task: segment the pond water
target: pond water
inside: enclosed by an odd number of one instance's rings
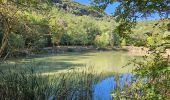
[[[127,73],[132,71],[133,66],[130,65],[122,68],[122,66],[126,65],[128,62],[137,57],[129,55],[127,52],[123,51],[104,51],[102,52],[69,52],[61,54],[47,55],[45,55],[41,57],[25,59],[14,59],[9,61],[11,65],[12,64],[17,63],[21,64],[30,63],[34,63],[35,66],[41,70],[43,69],[44,73],[53,73],[69,69],[81,68],[88,67],[93,67],[93,69],[97,72],[108,72]]]
[[[117,83],[115,77],[111,77],[107,78],[103,80],[99,83],[94,86],[94,89],[93,100],[113,100],[112,96],[111,95],[116,87],[117,85]],[[122,89],[125,84],[126,83],[130,83],[132,79],[133,75],[129,73],[125,74],[124,74],[120,77],[119,82],[120,82],[120,86]]]
[[[20,67],[27,67],[26,65],[32,64],[33,65],[41,71],[46,74],[59,72],[66,71],[67,73],[68,69],[83,69],[89,67],[93,67],[93,70],[96,72],[103,73],[118,73],[123,75],[120,78],[120,82],[122,87],[127,81],[130,82],[131,80],[132,74],[130,74],[134,66],[133,65],[129,65],[125,67],[121,67],[127,64],[130,60],[136,59],[136,58],[140,60],[141,57],[138,57],[130,55],[127,52],[123,51],[105,51],[103,52],[69,52],[61,54],[46,55],[39,57],[33,58],[13,59],[8,60],[8,66],[1,66],[1,69],[6,69],[11,66],[9,66],[9,65],[13,65],[16,63],[22,66],[16,66],[16,68],[14,69],[21,70],[23,69]],[[111,94],[116,87],[116,83],[114,75],[113,77],[110,77],[106,78],[95,85],[93,88],[94,89],[93,100],[112,100]],[[87,69],[87,72],[90,72],[92,69]]]

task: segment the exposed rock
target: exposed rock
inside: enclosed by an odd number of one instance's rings
[[[66,11],[76,15],[79,16],[88,15],[86,16],[90,15],[94,17],[100,17],[107,16],[103,13],[105,12],[102,13],[98,12],[98,11],[93,9],[92,11],[90,8],[90,7],[83,5],[79,3],[73,1],[69,1],[65,0],[66,1],[58,0],[53,0],[54,4],[55,2],[56,7],[59,7],[57,8],[62,9]]]

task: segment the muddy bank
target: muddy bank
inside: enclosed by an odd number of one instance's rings
[[[99,52],[104,51],[102,52],[107,51],[122,51],[126,52],[130,55],[137,56],[142,56],[149,55],[150,52],[148,48],[144,47],[127,46],[121,47],[123,48],[118,47],[114,47],[100,48],[92,46],[59,46],[55,47],[48,47],[40,49],[38,52],[33,52],[30,50],[21,50],[16,52],[11,56],[7,56],[10,57],[37,57],[50,55],[57,54],[62,54],[66,52],[96,52],[101,51]],[[167,49],[166,52],[167,53],[163,55],[167,56],[170,55],[170,49]]]
[[[91,46],[58,46],[54,47],[50,47],[35,49],[22,49],[11,52],[9,52],[9,53],[5,55],[1,58],[0,59],[13,58],[23,58],[27,57],[25,58],[37,57],[48,56],[58,54],[62,54],[68,52],[91,52],[106,51],[127,51],[127,50],[122,48],[116,47],[112,47],[102,48]]]
[[[53,47],[43,48],[43,50],[49,53],[57,53],[72,52],[83,52],[98,51],[126,51],[128,50],[124,48],[114,47],[101,48],[92,46],[59,46],[52,48]]]
[[[123,46],[125,47],[121,47],[127,50],[129,55],[140,56],[150,55],[149,54],[149,49],[145,47],[141,47],[129,46]]]
[[[143,47],[127,46],[123,46],[125,47],[121,47],[126,50],[127,50],[129,55],[140,56],[145,56],[146,54],[146,56],[150,54],[152,52],[148,50],[150,49],[149,48]],[[170,56],[170,49],[166,49],[165,52],[165,54],[163,54],[165,57]]]
[[[121,47],[112,47],[102,48],[91,46],[58,46],[54,48],[51,47],[42,49],[49,53],[57,53],[72,52],[85,52],[100,51],[124,51],[128,53],[130,55],[139,56],[143,56],[148,55],[152,52],[148,50],[150,49],[149,48],[143,47],[130,46],[126,46],[119,48]],[[165,54],[166,56],[170,55],[170,49],[166,49],[166,53]]]

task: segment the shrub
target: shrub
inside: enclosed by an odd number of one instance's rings
[[[25,44],[25,42],[22,36],[18,34],[16,34],[12,32],[10,35],[9,40],[10,47],[13,49],[16,49],[23,48]]]
[[[121,44],[121,46],[126,46],[126,39],[124,39],[126,38],[122,39]]]
[[[114,98],[125,99],[132,100],[130,99],[141,100],[169,100],[170,98],[170,85],[169,87],[170,81],[170,74],[169,63],[168,59],[163,57],[161,53],[161,52],[153,50],[153,53],[149,56],[143,58],[145,59],[139,62],[138,62],[135,60],[134,59],[133,63],[136,67],[133,72],[134,72],[133,74],[135,75],[133,80],[130,84],[126,84],[122,89],[120,86],[119,90],[121,91],[114,91]]]
[[[128,45],[141,46],[146,46],[147,41],[147,37],[148,37],[146,34],[142,33],[138,33],[136,34],[132,34],[128,37],[127,42]]]
[[[120,38],[118,34],[114,33],[112,33],[113,37],[114,38],[110,41],[113,41],[113,45],[118,46],[120,45]]]
[[[63,19],[53,18],[52,17],[49,21],[50,32],[53,34],[52,37],[52,42],[55,44],[59,45],[60,42],[63,35],[66,31],[67,26],[67,22]]]
[[[110,42],[109,39],[110,41],[109,36],[107,33],[105,33],[100,36],[98,35],[95,40],[95,45],[98,47],[103,47],[101,48],[108,46]]]
[[[48,41],[43,37],[41,37],[35,41],[34,45],[38,48],[42,48],[46,46]]]
[[[62,36],[60,44],[63,45],[67,45],[67,46],[72,44],[72,38],[73,38],[70,34],[66,33],[64,34],[62,35],[64,36]]]
[[[153,46],[155,45],[155,41],[153,37],[148,37],[147,40],[147,46],[150,46],[148,47]]]

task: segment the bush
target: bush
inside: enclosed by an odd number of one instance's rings
[[[112,42],[113,40],[113,45],[118,46],[120,45],[120,36],[117,34],[111,34],[113,35],[113,39]]]
[[[146,39],[136,38],[134,38],[130,37],[127,41],[128,46],[129,45],[140,46],[146,46],[146,41],[147,43]]]
[[[16,34],[12,32],[10,35],[9,40],[10,47],[13,49],[16,49],[23,48],[25,44],[25,42],[22,36],[18,34]]]
[[[60,44],[63,45],[67,45],[67,46],[72,44],[72,38],[73,38],[70,34],[66,33],[64,34],[62,35],[64,36],[62,36]]]
[[[148,37],[147,40],[147,46],[150,47],[155,45],[155,41],[153,37]]]
[[[52,34],[52,41],[53,43],[58,45],[59,44],[64,33],[66,33],[67,23],[64,19],[52,18],[49,20],[49,24],[50,30]]]
[[[126,39],[124,39],[126,38],[122,39],[121,44],[121,46],[126,46]]]
[[[109,45],[110,41],[109,36],[107,33],[105,33],[100,36],[98,35],[95,40],[95,45],[98,47],[102,47],[103,48]]]
[[[39,48],[42,48],[46,46],[47,44],[47,40],[43,37],[41,37],[35,41],[34,45]]]
[[[130,34],[128,38],[127,39],[127,43],[128,45],[141,46],[146,46],[147,40],[148,35],[145,33],[133,33],[135,34]]]
[[[114,98],[125,99],[132,100],[130,99],[141,100],[169,100],[170,98],[170,85],[169,87],[170,81],[170,72],[168,59],[163,57],[161,53],[161,52],[153,50],[153,52],[150,56],[144,57],[144,60],[137,62],[139,61],[134,60],[132,64],[134,64],[136,67],[133,72],[134,76],[133,80],[130,84],[126,84],[123,88],[119,87],[119,91],[115,90],[113,94]]]

